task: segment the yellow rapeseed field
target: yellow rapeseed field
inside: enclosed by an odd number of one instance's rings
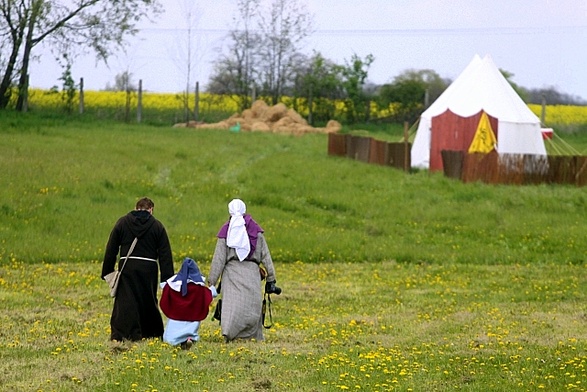
[[[125,107],[127,100],[127,93],[123,91],[84,91],[83,101],[86,108],[108,108],[113,109]],[[156,108],[160,110],[173,110],[183,107],[183,103],[185,99],[184,94],[180,93],[164,93],[142,92],[142,106],[148,108]],[[63,105],[62,96],[60,92],[48,90],[31,89],[29,93],[29,105],[42,108],[55,108]],[[222,96],[205,93],[200,93],[200,104],[207,106],[214,105],[211,109],[225,111],[236,111],[237,107],[235,101],[228,96]],[[132,107],[136,107],[138,100],[138,92],[131,92],[129,96]],[[187,100],[193,107],[195,100],[195,94],[189,94]],[[78,104],[80,97],[78,92],[75,99],[76,104]]]
[[[546,105],[545,110],[545,126],[565,126],[583,124],[587,124],[587,106],[555,105]],[[127,100],[127,93],[119,91],[84,91],[84,104],[85,108],[119,109],[125,107]],[[163,111],[181,109],[184,105],[184,95],[180,93],[163,93],[143,92],[142,99],[143,108],[150,108]],[[200,104],[201,110],[206,110],[231,113],[238,112],[236,101],[229,96],[223,96],[206,93],[200,93]],[[62,96],[60,92],[36,89],[31,89],[29,96],[29,102],[32,107],[47,108],[55,108],[63,105]],[[371,110],[372,118],[390,117],[393,105],[384,111],[377,111],[373,104]],[[528,104],[529,108],[540,118],[542,114],[542,105]],[[130,106],[136,108],[138,101],[138,94],[133,91],[130,95]],[[190,107],[194,106],[195,98],[194,94],[190,94],[187,98]],[[76,105],[79,101],[79,94],[75,97]],[[342,105],[336,105],[337,109],[342,110]]]
[[[547,105],[545,108],[545,125],[551,125],[555,124],[560,125],[566,125],[587,124],[587,106],[557,105]],[[529,109],[540,118],[542,114],[542,106],[535,104],[529,104]]]

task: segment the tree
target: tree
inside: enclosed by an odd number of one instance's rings
[[[435,71],[428,69],[423,69],[419,70],[409,69],[400,74],[394,78],[394,83],[404,83],[402,82],[412,81],[418,84],[424,89],[424,93],[423,97],[420,101],[426,106],[433,102],[441,95],[451,82],[450,80],[441,78]]]
[[[401,122],[405,121],[412,122],[424,110],[424,99],[426,92],[426,88],[424,84],[412,79],[405,79],[389,84],[383,85],[380,89],[378,102],[380,109],[387,109],[392,113],[390,117],[391,121]]]
[[[547,103],[551,105],[561,104],[562,105],[586,105],[587,101],[583,100],[581,97],[559,92],[557,88],[553,86],[536,89],[527,89],[518,85],[512,81],[514,74],[500,68],[500,71],[516,92],[522,99],[526,103],[538,104]]]
[[[514,74],[505,70],[501,69],[499,69],[499,70],[504,77],[512,87],[515,91],[521,98],[524,102],[528,102],[528,98],[526,95],[526,91],[521,87],[516,84],[512,79],[514,75]]]
[[[114,84],[110,86],[110,83],[107,83],[105,89],[107,91],[137,91],[138,89],[133,80],[133,74],[128,71],[125,71],[116,75],[115,74]]]
[[[582,106],[587,105],[587,101],[578,96],[574,96],[566,93],[559,92],[557,88],[553,86],[547,87],[536,89],[531,89],[525,90],[525,94],[528,98],[528,103],[537,104],[542,104],[543,102],[549,105],[575,105]]]
[[[293,97],[300,98],[305,103],[308,114],[308,120],[312,125],[317,121],[325,122],[335,117],[336,105],[336,100],[344,97],[343,83],[341,73],[342,67],[323,57],[321,53],[315,52],[312,57],[308,58],[296,68],[295,73],[293,93]],[[294,104],[298,103],[299,99],[293,99]],[[294,107],[298,112],[299,108]]]
[[[228,36],[230,43],[226,54],[221,55],[215,66],[207,88],[209,92],[222,92],[238,98],[240,108],[245,108],[250,100],[250,93],[253,88],[261,95],[268,96],[274,105],[279,101],[287,88],[293,88],[295,72],[303,58],[299,50],[302,41],[311,31],[311,18],[299,0],[272,0],[266,8],[262,0],[238,0],[238,15],[235,19],[235,27]],[[266,16],[258,11],[267,9]]]
[[[281,97],[287,84],[292,78],[296,63],[299,59],[300,46],[303,41],[312,31],[312,18],[302,3],[297,0],[272,0],[269,8],[268,17],[261,15],[259,26],[263,40],[259,51],[263,67],[260,71],[262,90],[264,94],[270,96],[273,104],[277,104]]]
[[[10,37],[9,30],[4,19],[0,17],[0,71],[6,67],[7,61],[5,54],[7,52],[8,42],[10,41]]]
[[[129,70],[119,73],[115,76],[114,85],[106,84],[105,90],[108,91],[125,92],[125,103],[124,118],[126,122],[130,122],[131,106],[133,98],[138,96],[137,92],[139,89],[133,80],[133,75]]]
[[[3,76],[0,82],[0,109],[6,108],[11,98],[13,84],[17,79],[17,110],[22,110],[28,82],[28,71],[34,48],[41,43],[48,44],[58,57],[69,51],[80,50],[84,51],[93,50],[99,59],[107,61],[113,47],[123,47],[125,38],[137,32],[136,25],[142,18],[151,16],[161,11],[158,0],[78,0],[74,1],[62,0],[0,0],[0,37],[7,37],[8,41],[5,45],[6,60],[2,65]]]
[[[260,6],[260,0],[238,0],[238,15],[233,18],[236,28],[230,31],[229,36],[231,44],[228,48],[228,53],[221,56],[219,60],[215,65],[208,84],[208,91],[212,93],[229,95],[235,98],[240,111],[250,107],[251,102],[250,95],[251,89],[255,87],[254,76],[257,71],[258,53],[261,42],[260,34],[253,30],[252,26],[257,16],[257,11]]]
[[[78,87],[73,79],[71,71],[72,65],[71,59],[65,54],[64,55],[62,61],[64,63],[62,66],[64,70],[61,77],[59,79],[63,82],[62,89],[62,99],[65,111],[69,114],[73,113],[74,105],[74,101],[77,91]]]
[[[368,104],[370,99],[365,92],[364,87],[367,80],[369,67],[374,62],[374,57],[371,53],[363,59],[354,53],[349,64],[347,61],[346,66],[342,68],[343,84],[346,93],[346,97],[344,101],[347,119],[351,123],[364,120],[368,120],[369,110]]]
[[[183,16],[185,27],[181,29],[181,33],[174,42],[174,51],[171,55],[175,62],[180,74],[184,79],[185,89],[179,98],[183,106],[185,117],[185,122],[189,122],[192,114],[194,114],[193,120],[198,120],[195,105],[195,101],[190,101],[190,93],[195,92],[193,81],[197,81],[196,74],[196,66],[202,55],[198,49],[201,37],[197,33],[197,26],[203,14],[203,10],[199,8],[196,2],[192,0],[181,0],[181,15]],[[193,111],[190,107],[193,103]]]
[[[406,121],[413,122],[425,108],[428,102],[432,102],[438,98],[450,83],[450,81],[442,79],[436,72],[427,69],[421,70],[415,70],[411,69],[405,71],[394,78],[393,83],[384,85],[379,89],[378,98],[378,104],[380,109],[389,109],[392,113],[391,120],[401,122]]]

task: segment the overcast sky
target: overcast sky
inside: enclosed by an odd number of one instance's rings
[[[372,53],[375,59],[369,71],[369,81],[379,84],[386,83],[407,69],[432,69],[444,78],[455,79],[476,54],[491,56],[498,67],[513,74],[512,80],[519,85],[528,88],[556,87],[560,92],[587,98],[587,0],[305,0],[309,11],[313,15],[315,31],[301,50],[308,55],[314,50],[340,64],[345,64],[355,54],[363,58]],[[108,83],[113,84],[115,75],[128,70],[136,81],[142,79],[144,89],[159,92],[178,92],[186,87],[185,62],[187,27],[191,25],[198,37],[192,41],[195,53],[191,81],[199,80],[202,87],[207,83],[212,63],[218,56],[217,48],[226,43],[226,34],[232,26],[236,0],[162,0],[166,12],[154,23],[143,23],[143,28],[126,52],[110,59],[108,67],[101,63],[97,65],[93,55],[78,58],[72,70],[75,80],[83,77],[86,90],[102,90]],[[40,62],[31,66],[31,86],[45,88],[62,85],[59,79],[62,71],[49,53],[43,53]],[[185,4],[191,4],[195,21],[189,24]]]

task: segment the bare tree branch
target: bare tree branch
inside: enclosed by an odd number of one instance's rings
[[[26,89],[29,62],[34,59],[33,48],[41,42],[47,42],[54,52],[60,56],[73,49],[93,50],[99,59],[106,60],[114,47],[123,45],[127,37],[137,33],[136,25],[142,19],[161,12],[160,0],[17,0],[0,0],[0,36],[10,37],[9,42],[3,47],[10,53],[8,62],[0,62],[0,74],[4,75],[0,83],[0,109],[6,108],[10,99],[12,81],[15,75],[19,75],[17,109],[22,106],[22,96]]]

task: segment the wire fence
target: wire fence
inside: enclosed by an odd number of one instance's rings
[[[131,123],[141,123],[159,125],[167,125],[192,121],[207,122],[216,122],[228,117],[236,112],[236,103],[230,96],[223,96],[199,92],[198,83],[194,91],[175,93],[156,93],[143,89],[142,80],[136,89],[99,91],[84,91],[83,78],[79,82],[79,89],[70,97],[62,91],[53,90],[29,89],[26,101],[26,111],[46,111],[99,119],[106,119]]]

